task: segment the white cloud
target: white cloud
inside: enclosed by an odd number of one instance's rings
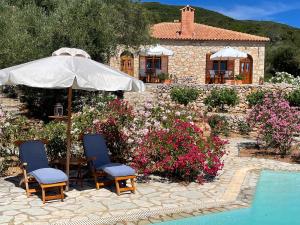
[[[287,2],[286,3],[280,2],[273,2],[269,1],[263,3],[259,5],[236,5],[232,7],[228,8],[220,8],[216,7],[212,9],[215,10],[223,14],[236,19],[242,19],[240,20],[249,19],[269,19],[274,15],[292,10],[299,9],[300,9],[300,2],[293,2],[295,3]]]

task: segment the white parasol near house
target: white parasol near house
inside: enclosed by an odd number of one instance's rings
[[[148,48],[146,48],[142,50],[141,50],[139,54],[142,56],[170,56],[174,55],[174,52],[171,50],[161,46],[162,45],[155,45],[157,46],[152,46]]]
[[[215,53],[210,56],[210,59],[213,60],[233,60],[238,59],[247,58],[247,53],[240,51],[231,47],[226,47]]]
[[[145,87],[143,82],[136,79],[122,72],[115,70],[108,66],[95,61],[91,60],[89,54],[82,50],[76,49],[63,48],[55,51],[51,57],[44,58],[15,66],[0,70],[0,85],[25,85],[31,87],[55,89],[68,88],[68,105],[67,128],[67,147],[66,168],[66,172],[69,177],[70,152],[71,148],[71,115],[72,93],[72,89],[92,90],[113,91],[118,91],[118,90],[139,92],[144,91]]]

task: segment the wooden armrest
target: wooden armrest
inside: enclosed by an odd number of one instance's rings
[[[78,141],[83,141],[84,134],[80,134],[78,138]]]
[[[96,157],[89,157],[88,156],[87,161],[95,161],[96,159]]]
[[[26,162],[22,162],[24,163],[21,163],[20,167],[23,169],[27,169],[26,168],[28,164]]]
[[[82,164],[87,162],[88,160],[84,158],[79,158],[78,160],[77,158],[78,163]],[[93,160],[95,160],[94,158]]]

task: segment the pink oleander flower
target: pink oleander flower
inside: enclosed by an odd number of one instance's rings
[[[206,177],[214,177],[223,166],[222,157],[225,153],[224,146],[227,142],[215,137],[208,139],[204,138],[202,130],[198,127],[187,122],[178,119],[174,119],[168,128],[164,128],[149,130],[145,137],[142,138],[140,143],[135,148],[133,151],[132,165],[139,171],[147,175],[153,173],[160,173],[172,177],[187,181],[192,181],[196,180],[201,183],[205,180]]]
[[[280,93],[270,93],[265,96],[263,103],[255,106],[249,114],[247,119],[250,125],[254,127],[258,128],[259,134],[258,138],[262,141],[266,143],[267,146],[277,148],[282,154],[286,154],[289,150],[292,144],[295,135],[300,133],[300,111],[295,108],[291,107],[289,104]]]
[[[95,119],[94,121],[93,119],[93,123],[94,125],[100,122],[100,120],[99,119]]]

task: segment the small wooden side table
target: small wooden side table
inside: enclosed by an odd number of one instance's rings
[[[70,158],[70,167],[77,171],[76,176],[69,177],[69,182],[75,181],[76,185],[79,183],[80,183],[80,186],[83,187],[83,176],[82,169],[87,163],[86,159],[82,158],[76,158],[72,157],[74,158]],[[54,160],[52,163],[63,170],[65,170],[66,162],[66,160],[64,159],[56,159],[58,160]]]

